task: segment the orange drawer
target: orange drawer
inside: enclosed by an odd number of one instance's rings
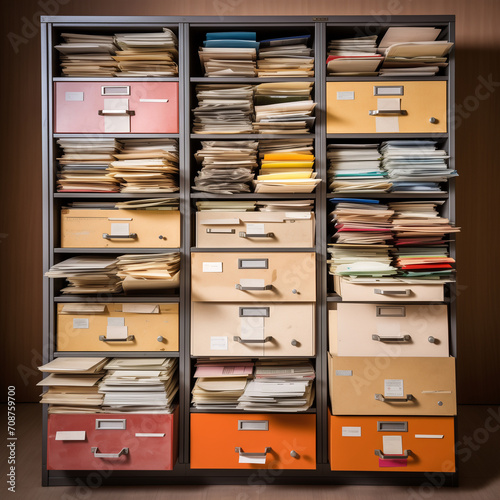
[[[329,413],[329,457],[331,469],[341,471],[390,471],[413,472],[455,472],[454,441],[454,417],[399,417],[377,416],[333,416]],[[402,455],[390,455],[398,446],[402,448]]]
[[[191,469],[316,469],[316,414],[311,414],[208,414],[191,414]]]

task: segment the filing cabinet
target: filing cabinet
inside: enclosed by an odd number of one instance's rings
[[[121,81],[116,83],[104,82],[84,82],[56,82],[54,89],[55,114],[54,133],[105,133],[109,134],[134,133],[179,133],[178,82],[135,82]]]
[[[66,304],[58,303],[57,308],[57,351],[120,351],[178,351],[179,345],[179,306],[176,302],[172,304],[162,303],[158,304],[140,303],[70,303]]]
[[[333,415],[433,415],[451,416],[456,414],[455,368],[455,359],[451,357],[442,358],[432,357],[351,357],[333,356],[329,355],[329,387]]]
[[[367,82],[327,82],[327,134],[350,133],[445,133],[447,129],[447,81],[423,81],[385,82],[381,79]]]
[[[388,304],[339,303],[330,307],[329,314],[329,353],[340,356],[386,356],[390,355],[407,356],[428,356],[447,357],[449,353],[448,330],[448,315],[447,306],[443,304],[428,304],[424,305],[406,304],[397,305]]]
[[[151,210],[130,210],[118,209],[114,210],[96,209],[78,209],[62,208],[61,213],[61,248],[68,248],[176,248],[180,247],[180,211]]]
[[[53,470],[172,470],[177,459],[178,441],[178,408],[171,414],[128,414],[124,413],[112,414],[51,414],[48,418],[47,441],[47,469]]]
[[[192,302],[191,354],[197,356],[313,356],[315,352],[315,305],[308,303],[291,304],[287,303],[214,303]]]
[[[315,243],[315,217],[313,212],[231,212],[199,211],[196,215],[196,240],[198,248],[272,248],[276,247],[291,248],[312,248]]]
[[[329,413],[329,458],[331,469],[338,471],[371,471],[430,472],[455,472],[454,439],[454,417],[424,417],[352,416],[333,416]]]
[[[193,252],[191,256],[192,272],[191,297],[193,301],[215,302],[219,301],[234,302],[274,301],[285,302],[314,302],[316,294],[316,255],[312,252],[278,252],[266,253],[262,252],[232,253]]]
[[[202,414],[191,414],[191,469],[314,469],[316,465],[316,415],[312,414]]]

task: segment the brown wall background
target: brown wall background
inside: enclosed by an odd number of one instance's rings
[[[456,15],[456,50],[457,70],[456,103],[459,116],[457,134],[457,166],[460,176],[457,183],[457,224],[463,228],[458,240],[458,274],[459,278],[458,315],[458,390],[460,403],[500,403],[500,340],[498,292],[499,267],[494,257],[499,243],[498,232],[500,169],[498,161],[500,94],[500,2],[496,0],[320,0],[189,0],[182,2],[167,0],[10,0],[2,7],[1,26],[1,69],[0,136],[2,142],[0,176],[0,262],[1,304],[0,323],[2,387],[0,401],[5,399],[5,385],[17,385],[17,401],[38,401],[40,390],[34,385],[40,378],[35,367],[41,363],[42,341],[42,234],[40,43],[37,24],[40,15],[207,15],[218,16],[263,15],[373,15],[385,20],[391,15]],[[19,42],[16,53],[10,41]]]

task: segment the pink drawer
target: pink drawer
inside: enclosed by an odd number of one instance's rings
[[[56,82],[54,91],[55,97],[55,122],[54,129],[55,133],[108,133],[112,134],[133,133],[178,133],[179,129],[178,108],[178,82],[172,82]]]
[[[48,417],[47,458],[47,470],[171,470],[177,460],[178,440],[178,407],[173,414],[53,414]]]

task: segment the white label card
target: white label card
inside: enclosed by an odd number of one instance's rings
[[[109,233],[113,236],[123,236],[127,235],[127,237],[130,233],[129,227],[129,223],[111,223],[111,233]]]
[[[84,441],[86,438],[86,432],[84,431],[57,431],[55,440],[62,441],[66,440],[77,441]]]
[[[88,329],[89,327],[89,319],[87,318],[74,318],[73,321],[73,328],[76,329]]]
[[[247,236],[250,235],[260,235],[265,234],[265,224],[261,223],[248,223],[247,222],[246,227]]]
[[[159,305],[155,304],[146,304],[132,303],[128,304],[124,303],[122,306],[122,312],[125,313],[148,314],[160,314],[160,309]]]
[[[311,212],[285,212],[285,218],[290,219],[311,219]]]
[[[402,436],[395,436],[383,436],[383,453],[386,455],[403,455]]]
[[[108,324],[107,328],[106,337],[107,339],[126,340],[128,336],[128,327],[126,326],[109,326]]]
[[[222,273],[223,269],[222,262],[203,262],[202,272],[206,273]]]
[[[266,454],[260,455],[253,456],[239,455],[239,463],[260,464],[265,464],[266,462]]]
[[[355,95],[354,91],[338,91],[337,94],[337,100],[353,100],[355,99]]]
[[[65,92],[65,100],[68,101],[84,101],[84,92]]]
[[[213,350],[223,350],[227,351],[228,349],[228,337],[226,336],[211,336],[210,339],[210,349]]]
[[[336,376],[353,376],[353,371],[351,370],[336,370]]]
[[[342,429],[342,436],[345,437],[361,437],[361,427],[343,426]]]
[[[384,397],[404,397],[404,386],[403,379],[384,379]]]

